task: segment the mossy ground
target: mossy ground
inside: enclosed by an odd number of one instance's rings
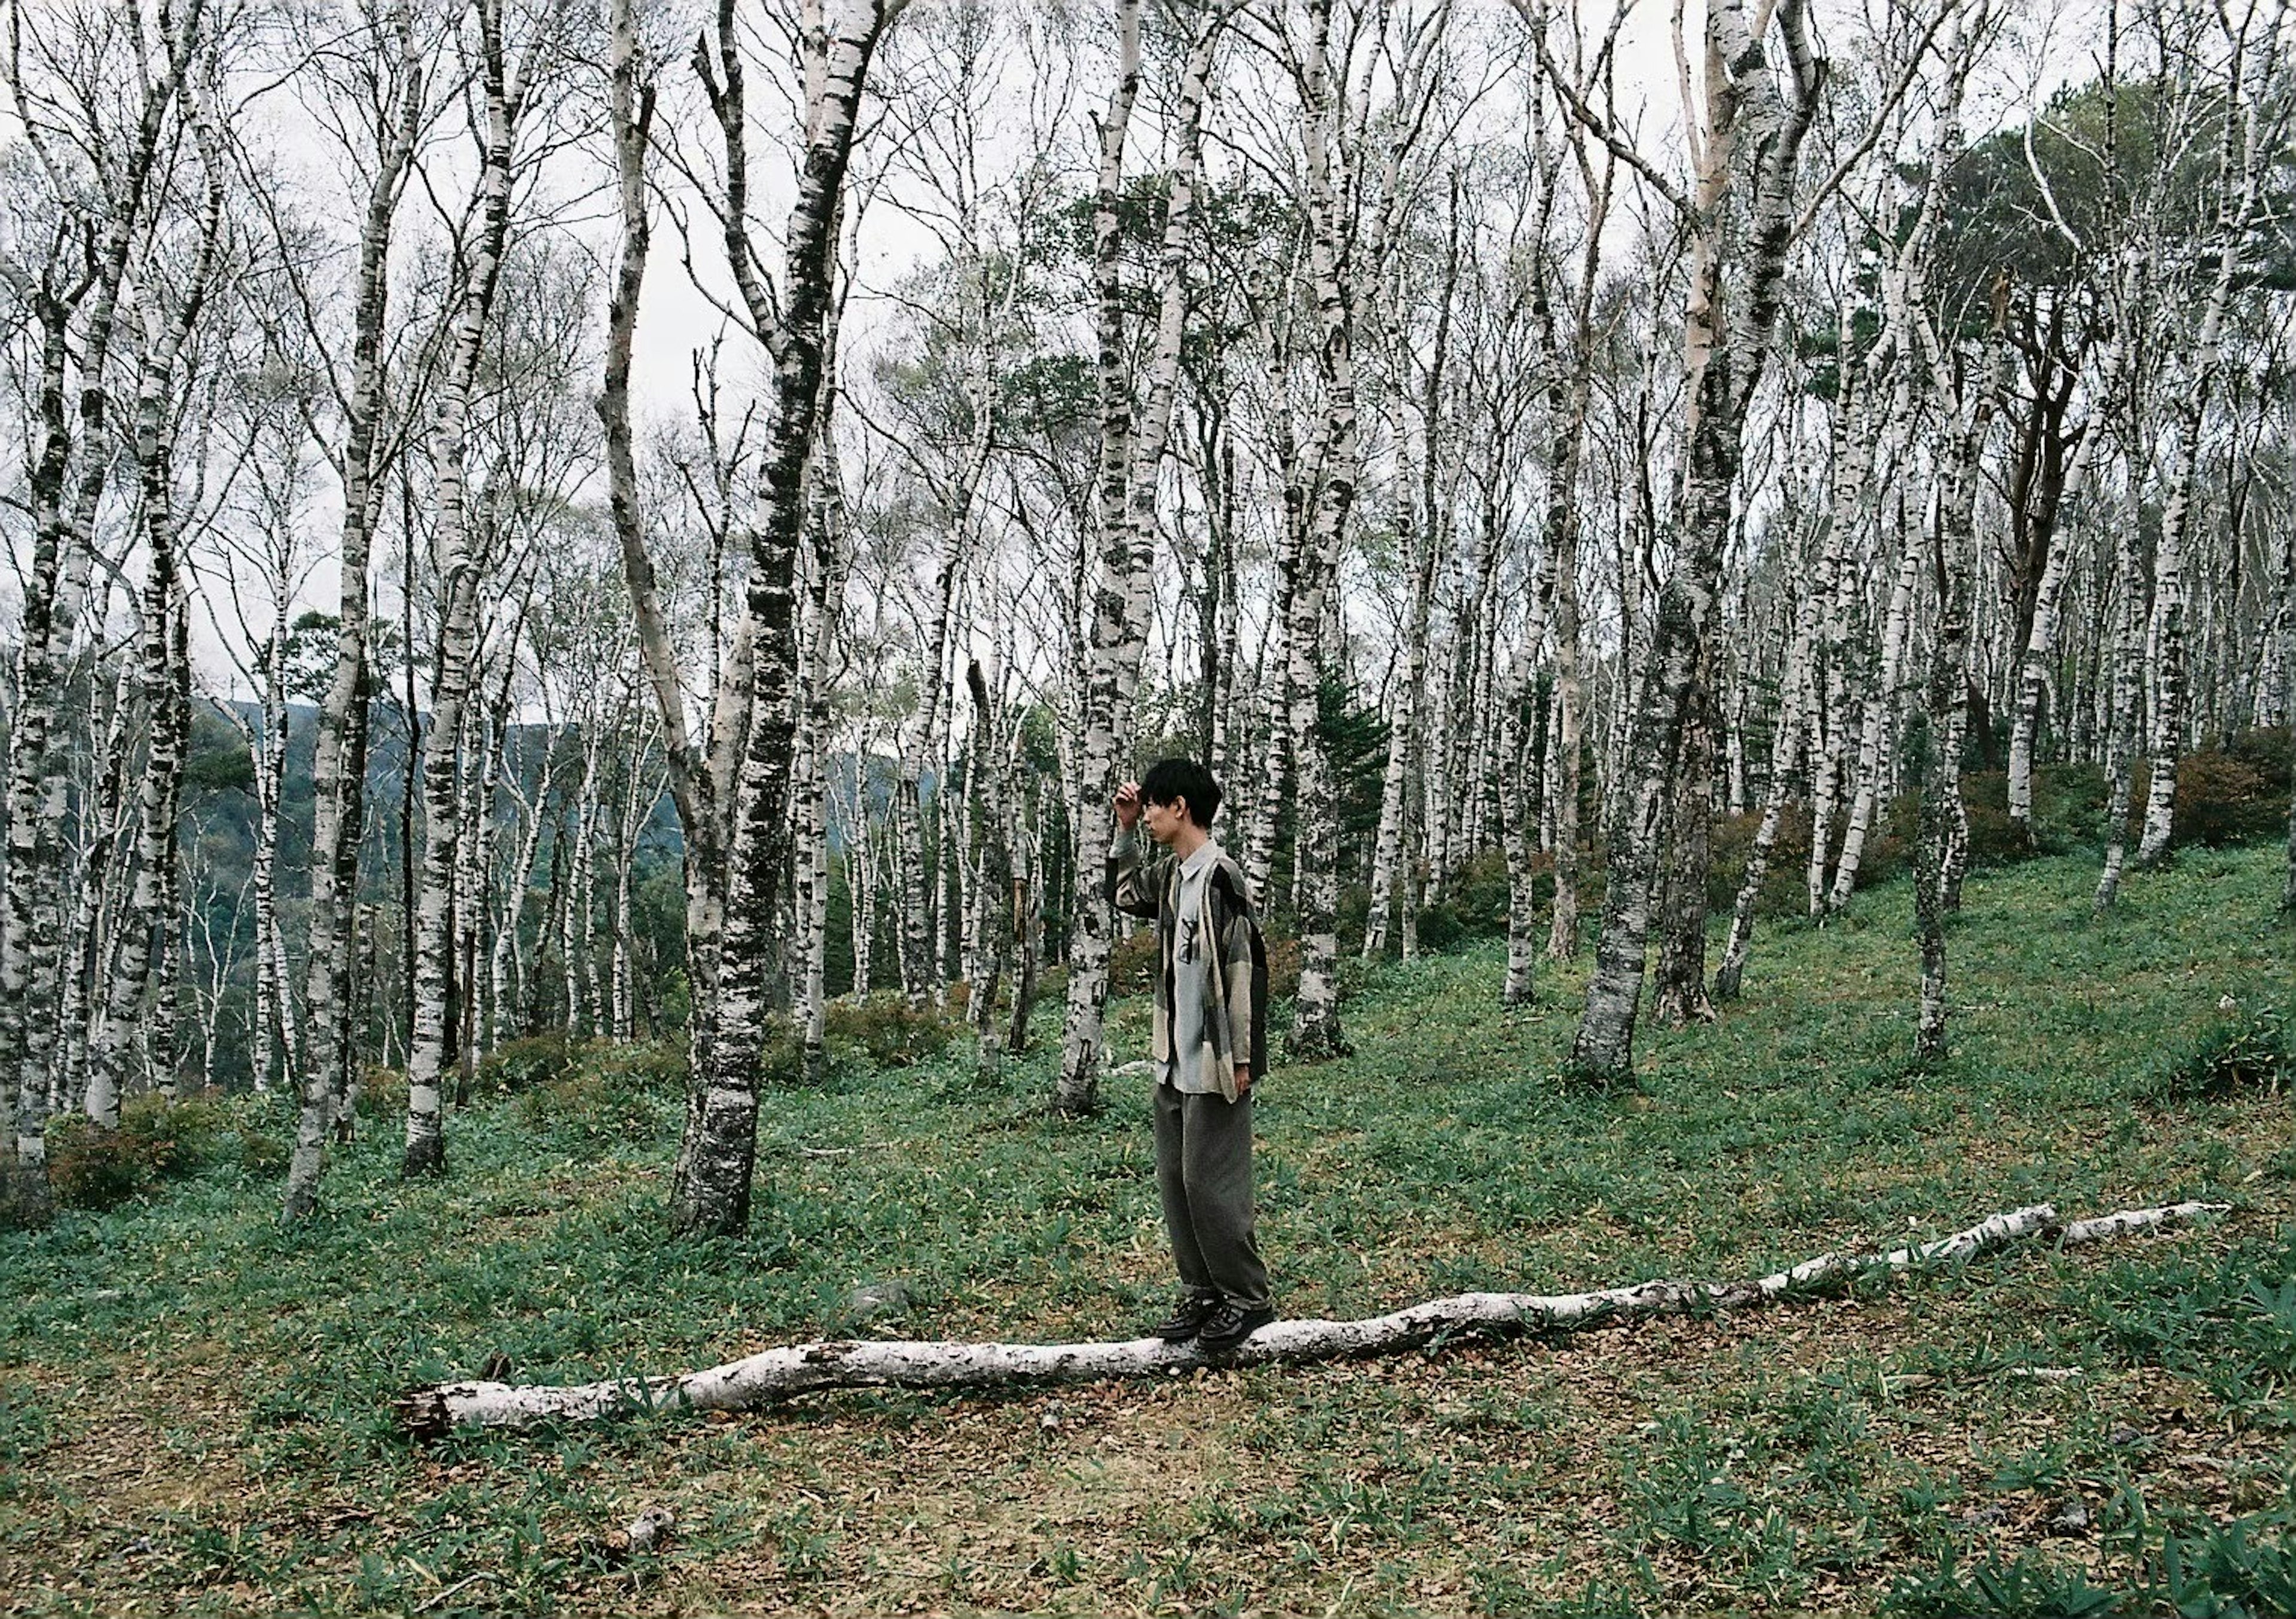
[[[1502,1011],[1496,947],[1372,969],[1351,986],[1352,1059],[1272,1074],[1260,1115],[1263,1237],[1288,1313],[1360,1315],[1465,1288],[1560,1290],[1676,1273],[1733,1277],[1849,1243],[1939,1233],[2040,1199],[2073,1214],[2194,1197],[2237,1206],[2210,1228],[2067,1255],[2038,1246],[1947,1272],[1739,1317],[1677,1320],[1556,1340],[1455,1345],[1396,1360],[989,1395],[834,1394],[728,1420],[657,1419],[411,1446],[392,1429],[390,1394],[507,1355],[522,1381],[695,1366],[823,1334],[1050,1340],[1132,1335],[1168,1292],[1141,1083],[1115,1081],[1099,1118],[1049,1117],[1047,1052],[981,1083],[956,1054],[896,1071],[848,1064],[824,1086],[768,1094],[751,1233],[693,1245],[660,1234],[677,1103],[654,1060],[451,1118],[449,1180],[402,1187],[387,1126],[337,1160],[317,1222],[282,1231],[270,1166],[230,1160],[120,1206],[0,1239],[0,1606],[21,1613],[1582,1613],[1747,1611],[2272,1612],[2296,1510],[2296,1151],[2284,1087],[2184,1100],[2169,1071],[2232,1018],[2296,994],[2296,929],[2275,915],[2276,854],[2191,852],[2092,922],[2087,861],[2046,861],[1974,879],[1951,936],[1954,1056],[1932,1070],[1910,1063],[1915,966],[1904,887],[1877,889],[1827,929],[1770,928],[1739,1004],[1717,1026],[1644,1033],[1640,1091],[1597,1097],[1558,1087],[1581,978],[1544,971],[1538,1009]],[[601,1537],[656,1502],[679,1524],[668,1553],[613,1567]],[[899,1281],[906,1308],[855,1327],[846,1300],[863,1281]],[[1145,1006],[1120,1012],[1119,1043],[1140,1045]]]

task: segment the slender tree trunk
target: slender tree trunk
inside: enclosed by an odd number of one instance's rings
[[[1782,708],[1774,735],[1762,816],[1751,840],[1722,961],[1716,973],[1712,997],[1725,1004],[1739,998],[1751,945],[1758,903],[1808,734],[1808,707],[1814,679],[1809,662],[1816,638],[1816,601],[1815,591],[1805,593],[1785,660]]]
[[[527,803],[515,776],[512,778],[513,793],[521,801],[522,831],[505,882],[502,906],[497,913],[490,963],[488,1044],[496,1046],[516,1035],[519,1027],[518,1007],[522,980],[520,938],[526,899],[531,891],[543,835],[548,824],[550,792],[555,765],[557,732],[554,725],[543,731],[543,759],[536,789],[531,801]]]
[[[140,822],[133,894],[120,921],[122,949],[106,998],[106,1022],[92,1052],[87,1114],[101,1128],[117,1128],[122,1094],[141,1083],[173,1091],[175,953],[170,942],[181,915],[176,827],[189,721],[184,600],[178,573],[178,524],[175,498],[175,387],[179,360],[198,321],[215,267],[223,229],[225,184],[220,155],[202,118],[193,118],[207,184],[197,260],[174,308],[163,317],[156,298],[147,304],[133,448],[138,475],[140,527],[146,561],[138,642],[139,674],[146,718],[144,767],[137,789]]]
[[[2225,113],[2218,169],[2220,200],[2213,244],[2216,270],[2199,322],[2190,364],[2171,407],[2173,435],[2166,505],[2154,563],[2152,650],[2155,669],[2151,769],[2138,863],[2151,867],[2167,859],[2173,834],[2176,784],[2190,708],[2185,564],[2194,542],[2195,493],[2204,419],[2223,364],[2224,323],[2241,271],[2245,239],[2259,211],[2263,168],[2276,143],[2259,134],[2263,108],[2278,59],[2287,8],[2283,0],[2259,30],[2251,53],[2244,32],[2234,33],[2228,13],[2218,14],[2233,45],[2229,102]],[[2251,61],[2259,70],[2257,85],[2248,83]]]
[[[1988,411],[1980,404],[1956,435],[1939,492],[1938,536],[1934,561],[1939,606],[1923,703],[1917,715],[1914,751],[1922,773],[1914,905],[1922,961],[1916,1055],[1928,1062],[1946,1054],[1948,1010],[1944,920],[1948,907],[1948,865],[1954,814],[1960,803],[1960,736],[1966,698],[1972,556],[1979,460]]]
[[[1782,0],[1769,18],[1795,89],[1788,102],[1738,0],[1717,0],[1706,20],[1710,49],[1710,112],[1695,202],[1683,199],[1693,226],[1694,259],[1685,319],[1691,375],[1687,460],[1679,503],[1681,539],[1674,573],[1659,594],[1609,840],[1611,860],[1603,934],[1570,1065],[1577,1073],[1601,1084],[1631,1078],[1633,1027],[1644,971],[1652,888],[1669,805],[1668,775],[1689,715],[1700,658],[1712,617],[1748,407],[1775,326],[1792,228],[1797,161],[1824,83],[1805,33],[1801,0]],[[1742,139],[1756,159],[1747,211],[1742,285],[1733,289],[1726,323],[1720,214],[1729,187],[1731,150]],[[1718,64],[1732,63],[1732,77],[1723,81]]]
[[[864,82],[887,15],[882,0],[872,0],[847,33],[824,27],[809,77],[806,150],[786,233],[786,266],[773,379],[773,415],[764,459],[765,489],[747,587],[748,609],[757,626],[751,714],[738,778],[715,1014],[706,1070],[697,1070],[671,1194],[671,1225],[684,1234],[729,1233],[746,1226],[755,1162],[758,1066],[777,886],[786,850],[796,675],[795,567],[808,503],[808,465],[818,424],[840,196],[856,133]],[[728,34],[722,48],[738,49]]]
[[[306,999],[310,1038],[309,1060],[302,1070],[298,1125],[283,1205],[286,1220],[304,1219],[316,1210],[324,1144],[339,1102],[348,1104],[357,1057],[349,984],[357,954],[355,912],[363,818],[368,691],[369,563],[379,507],[379,450],[385,383],[390,244],[392,220],[420,126],[422,106],[411,8],[402,0],[391,11],[398,61],[376,110],[381,140],[364,216],[356,284],[351,374],[345,398],[346,437],[337,470],[343,486],[334,665],[316,719]]]
[[[2282,724],[2292,741],[2291,799],[2287,836],[2287,860],[2282,902],[2283,911],[2296,912],[2296,524],[2284,531],[2281,554],[2279,666]]]
[[[2120,593],[2114,640],[2107,756],[2106,847],[2102,874],[2093,899],[2093,909],[2099,913],[2114,904],[2124,864],[2144,680],[2144,650],[2149,611],[2142,535],[2134,511],[2118,529],[2114,570]]]
[[[1119,233],[1122,156],[1140,73],[1140,0],[1123,0],[1119,12],[1119,76],[1101,127],[1101,159],[1094,215],[1101,439],[1095,503],[1101,544],[1085,666],[1078,810],[1074,822],[1075,874],[1063,1054],[1052,1105],[1064,1114],[1095,1110],[1115,918],[1103,888],[1103,863],[1114,838],[1112,797],[1120,783],[1151,609],[1148,570],[1152,551],[1156,488],[1169,431],[1187,299],[1185,269],[1193,227],[1201,113],[1213,49],[1229,12],[1221,7],[1201,23],[1183,70],[1177,123],[1180,133],[1164,217],[1160,260],[1158,314],[1142,412],[1136,426],[1127,374]]]
[[[826,340],[823,429],[818,435],[814,496],[815,565],[811,575],[810,638],[803,690],[805,704],[799,751],[806,769],[799,806],[801,928],[805,943],[801,1007],[805,1070],[809,1082],[818,1083],[826,1070],[826,965],[830,885],[829,782],[832,683],[829,660],[842,611],[851,553],[845,534],[844,502],[832,423],[838,381],[835,371],[835,323],[833,314]]]
[[[979,802],[979,869],[967,907],[966,923],[971,957],[967,1011],[975,1036],[977,1072],[992,1075],[998,1067],[994,1001],[1007,952],[1009,932],[998,923],[1008,914],[1013,866],[1009,819],[1012,812],[997,756],[1003,752],[996,710],[979,661],[968,663],[967,683],[974,712],[969,772]]]
[[[1857,788],[1828,898],[1829,910],[1839,914],[1849,904],[1861,866],[1865,844],[1885,794],[1884,781],[1894,740],[1899,679],[1911,628],[1912,609],[1920,559],[1919,536],[1903,523],[1902,508],[1898,526],[1907,534],[1894,575],[1882,626],[1879,671],[1863,705],[1857,768]]]
[[[408,1107],[401,1174],[408,1178],[444,1174],[447,1166],[440,1086],[454,1040],[447,1018],[454,995],[453,890],[461,836],[461,739],[471,688],[486,559],[473,547],[468,490],[467,446],[475,385],[507,238],[512,196],[513,132],[529,78],[512,94],[502,0],[474,0],[481,35],[479,72],[484,113],[476,203],[476,227],[457,300],[450,357],[441,383],[431,444],[437,511],[431,544],[438,582],[440,623],[431,686],[431,716],[422,765],[424,835],[411,941],[412,1031],[407,1055]]]
[[[1715,1018],[1705,982],[1705,944],[1711,805],[1715,763],[1714,731],[1713,650],[1710,642],[1696,675],[1684,724],[1673,789],[1667,865],[1660,901],[1660,931],[1653,982],[1653,1010],[1661,1023],[1676,1026]]]

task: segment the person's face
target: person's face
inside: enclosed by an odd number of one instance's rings
[[[1189,822],[1185,798],[1177,798],[1168,804],[1159,804],[1152,801],[1144,801],[1142,812],[1143,822],[1150,837],[1159,844],[1170,846]]]

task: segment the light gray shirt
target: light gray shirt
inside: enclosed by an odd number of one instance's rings
[[[1205,1019],[1218,942],[1203,937],[1204,885],[1222,854],[1217,843],[1209,839],[1180,864],[1172,940],[1173,976],[1171,1035],[1172,1059],[1160,1077],[1183,1093],[1217,1093],[1220,1087],[1206,1076],[1202,1049],[1206,1043]]]

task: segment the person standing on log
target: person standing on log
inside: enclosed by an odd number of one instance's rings
[[[1158,1337],[1217,1353],[1234,1347],[1275,1318],[1254,1231],[1251,1086],[1266,1067],[1267,952],[1241,869],[1210,835],[1222,794],[1208,770],[1191,760],[1166,759],[1117,791],[1113,802],[1118,830],[1107,871],[1110,902],[1119,910],[1156,921],[1160,950],[1151,1052],[1158,1073],[1153,1108],[1159,1194],[1183,1290],[1173,1315],[1152,1329]],[[1170,854],[1144,863],[1138,833],[1144,822],[1148,836]]]

